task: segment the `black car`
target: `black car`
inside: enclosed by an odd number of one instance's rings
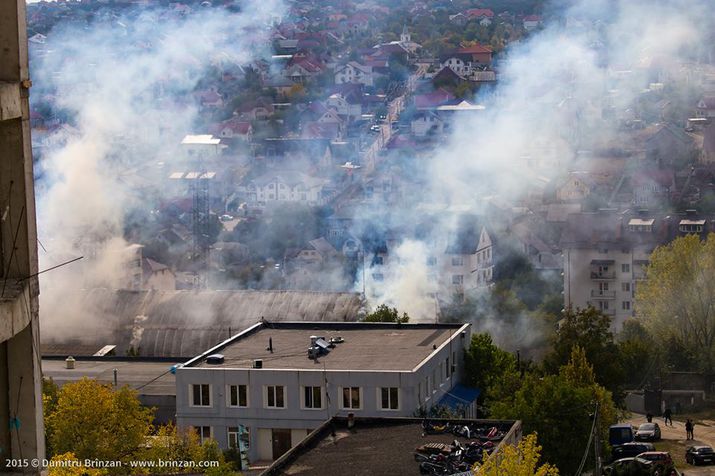
[[[613,461],[624,458],[634,457],[644,452],[654,451],[655,447],[652,443],[636,442],[631,442],[618,445],[612,446],[611,457],[611,461]]]
[[[657,441],[661,439],[661,431],[657,423],[645,423],[641,424],[635,434],[635,440],[640,441]]]
[[[715,452],[712,447],[708,446],[691,446],[686,450],[685,459],[687,463],[695,465],[706,464],[711,464],[715,463]]]

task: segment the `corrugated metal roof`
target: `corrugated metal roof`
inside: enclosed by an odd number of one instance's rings
[[[360,294],[294,291],[121,291],[105,289],[92,289],[65,296],[61,302],[43,307],[42,351],[46,355],[85,355],[84,351],[90,348],[92,354],[106,345],[117,345],[116,355],[125,355],[130,347],[139,348],[141,357],[193,357],[222,341],[244,329],[263,318],[276,321],[356,321],[363,304]]]

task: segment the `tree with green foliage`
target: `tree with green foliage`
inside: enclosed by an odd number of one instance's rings
[[[699,368],[682,368],[678,370],[697,370],[712,371],[715,367],[715,235],[709,234],[706,240],[701,240],[698,235],[690,235],[679,238],[667,245],[656,248],[650,257],[650,263],[647,269],[647,280],[638,285],[636,295],[636,310],[660,345],[672,347],[672,350],[697,357],[693,363]],[[692,359],[684,359],[682,364],[686,364]]]
[[[522,419],[525,433],[536,432],[543,446],[543,460],[556,465],[564,474],[574,474],[579,466],[583,452],[586,447],[593,422],[592,418],[598,401],[599,407],[599,434],[602,439],[607,438],[608,426],[616,420],[616,412],[610,392],[595,382],[593,369],[588,362],[584,350],[577,347],[571,353],[571,359],[555,374],[540,376],[535,373],[527,373],[518,389],[511,394],[506,394],[502,400],[492,403],[490,416],[494,418]]]
[[[583,349],[588,360],[593,365],[596,382],[615,393],[622,385],[624,381],[624,372],[618,356],[618,347],[615,342],[611,327],[611,318],[590,306],[585,309],[567,309],[564,313],[553,340],[552,351],[544,358],[544,366],[547,371],[554,373],[569,361],[573,348],[577,346]]]
[[[482,392],[488,392],[494,385],[503,380],[505,374],[516,369],[516,360],[512,354],[501,349],[494,344],[491,337],[488,333],[472,334],[472,336],[469,348],[465,351],[465,376],[464,381],[468,386],[482,390]]]
[[[647,377],[660,369],[662,364],[660,348],[657,344],[640,319],[631,318],[625,321],[622,329],[617,337],[618,355],[624,371],[624,381],[634,388],[639,388]]]
[[[364,321],[367,322],[386,322],[407,323],[409,320],[409,316],[404,311],[401,317],[398,311],[396,308],[391,308],[385,304],[381,304],[372,312],[366,315]]]

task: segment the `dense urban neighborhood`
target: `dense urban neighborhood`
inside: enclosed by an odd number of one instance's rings
[[[707,1],[389,0],[10,0],[0,6],[0,210],[0,257],[3,286],[0,317],[0,448],[0,472],[59,475],[152,474],[347,474],[598,475],[707,475],[715,471],[693,466],[715,462],[715,287],[715,8]]]

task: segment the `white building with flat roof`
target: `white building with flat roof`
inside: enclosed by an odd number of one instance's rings
[[[378,417],[413,416],[419,411],[433,406],[452,390],[462,376],[463,354],[471,339],[470,324],[414,324],[323,322],[272,322],[262,321],[184,364],[176,373],[177,397],[177,426],[193,427],[202,439],[215,438],[221,448],[228,448],[243,439],[250,461],[270,461],[278,458],[325,421],[335,416]]]

